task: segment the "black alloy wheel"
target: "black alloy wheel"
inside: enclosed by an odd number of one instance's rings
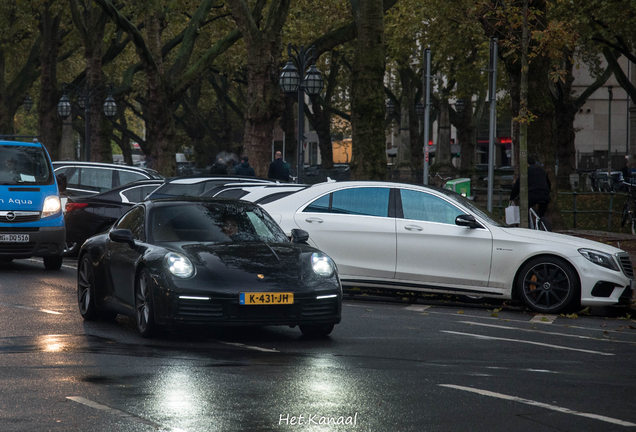
[[[575,306],[579,299],[580,286],[578,276],[570,264],[560,258],[547,256],[534,258],[524,265],[519,273],[517,284],[518,295],[527,307],[537,312],[543,313],[556,314],[569,307]]]
[[[82,259],[78,269],[78,303],[81,315],[83,319],[89,321],[98,319],[100,316],[100,312],[95,303],[95,299],[94,290],[95,286],[94,281],[94,275],[92,263],[87,253]]]
[[[147,338],[154,336],[157,328],[154,318],[154,312],[152,292],[152,279],[149,271],[144,267],[139,274],[135,286],[135,303],[137,327],[142,337]]]
[[[314,337],[323,337],[327,336],[332,332],[334,328],[334,324],[315,324],[311,325],[299,325],[300,330],[305,336]]]

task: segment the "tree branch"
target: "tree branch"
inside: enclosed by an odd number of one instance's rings
[[[119,12],[117,8],[112,4],[110,0],[93,0],[100,5],[105,12],[117,26],[128,33],[137,49],[138,54],[145,63],[154,70],[158,70],[158,67],[138,28]]]

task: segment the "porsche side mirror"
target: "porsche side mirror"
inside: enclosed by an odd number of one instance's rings
[[[116,229],[109,232],[109,237],[112,241],[120,243],[128,243],[133,248],[135,244],[134,239],[132,232],[128,229]]]
[[[307,244],[307,240],[309,239],[309,235],[307,231],[300,229],[293,229],[291,230],[292,238],[292,242],[295,243]]]
[[[474,216],[467,214],[463,214],[465,215],[458,215],[455,220],[456,225],[461,226],[465,226],[471,228],[482,228],[481,224],[478,223],[474,217]]]

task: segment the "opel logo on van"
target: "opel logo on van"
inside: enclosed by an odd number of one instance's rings
[[[8,212],[6,215],[6,219],[10,221],[13,221],[15,218],[16,217],[14,213],[12,212]]]

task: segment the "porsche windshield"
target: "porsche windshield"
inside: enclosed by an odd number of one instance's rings
[[[187,204],[179,203],[178,205],[167,205],[159,206],[153,210],[151,221],[152,236],[155,242],[180,242],[184,241],[224,243],[229,242],[237,243],[254,242],[289,242],[284,233],[272,219],[258,207],[247,207],[230,204],[203,203]]]
[[[53,184],[53,177],[45,151],[42,147],[30,146],[8,145],[0,145],[0,184],[7,185],[48,185]]]

